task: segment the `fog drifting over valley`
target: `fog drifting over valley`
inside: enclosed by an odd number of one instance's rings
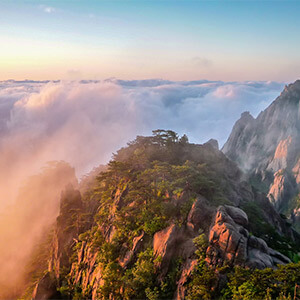
[[[282,90],[284,84],[273,82],[234,82],[230,83],[202,81],[184,82],[175,82],[159,80],[125,81],[111,79],[103,81],[41,82],[25,81],[21,82],[11,81],[0,82],[0,198],[1,202],[0,215],[0,239],[1,243],[0,252],[2,271],[0,275],[1,298],[11,296],[12,291],[18,292],[26,282],[29,262],[35,245],[47,235],[58,213],[61,189],[70,182],[76,187],[77,183],[73,166],[79,178],[100,164],[108,162],[114,152],[138,135],[150,135],[153,129],[170,129],[182,134],[187,134],[191,142],[202,143],[211,138],[216,138],[222,146],[229,134],[234,123],[243,111],[248,110],[255,116],[271,102]],[[48,161],[65,161],[73,167],[60,163],[51,163],[51,168],[41,169]],[[28,178],[35,173],[40,175]]]
[[[74,166],[79,177],[101,163],[106,163],[110,158],[112,153],[138,135],[150,135],[153,129],[170,129],[182,134],[187,134],[191,142],[202,143],[211,138],[217,139],[221,145],[225,142],[234,123],[243,111],[248,110],[255,116],[269,104],[280,92],[285,84],[273,82],[228,82],[192,81],[176,82],[161,80],[147,80],[127,81],[111,79],[102,81],[43,82],[25,81],[0,81],[0,170],[1,200],[3,204],[11,200],[17,190],[16,188],[25,177],[38,171],[47,161],[64,160]]]

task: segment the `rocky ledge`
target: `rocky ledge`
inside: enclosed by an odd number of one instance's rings
[[[209,235],[209,246],[207,250],[207,256],[206,260],[209,265],[216,266],[220,266],[226,263],[230,265],[239,265],[262,269],[268,267],[275,268],[277,264],[285,264],[290,262],[290,259],[278,252],[268,247],[267,243],[262,239],[251,235],[246,228],[248,224],[248,219],[246,213],[242,210],[236,207],[230,206],[220,206],[217,210]]]

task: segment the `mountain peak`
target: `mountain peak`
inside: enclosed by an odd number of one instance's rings
[[[236,122],[230,135],[222,150],[229,158],[237,163],[257,185],[257,188],[267,194],[270,201],[276,208],[280,212],[291,216],[294,210],[300,205],[296,200],[300,192],[299,176],[300,172],[300,144],[299,140],[300,130],[300,80],[297,80],[293,83],[286,85],[279,97],[255,119],[249,124],[248,119],[251,118],[248,114],[243,113],[240,120]],[[293,221],[295,226],[300,229],[300,213]]]
[[[241,115],[240,119],[236,121],[236,122],[228,139],[224,145],[222,149],[222,150],[231,160],[236,161],[237,161],[238,153],[243,153],[247,150],[245,149],[241,150],[240,147],[245,148],[247,144],[245,141],[247,140],[247,135],[245,135],[245,132],[249,131],[252,127],[253,123],[255,123],[255,119],[254,118],[250,113],[249,111],[244,111]],[[242,163],[244,159],[238,159],[241,168],[243,169],[248,168]]]
[[[215,139],[211,139],[207,141],[204,145],[208,144],[212,146],[215,150],[219,150],[219,145],[217,140]]]
[[[250,113],[249,111],[246,111],[242,113],[240,119],[241,121],[241,119],[246,120],[253,120],[254,118]]]
[[[297,79],[295,82],[288,85],[288,88],[293,88],[291,89],[296,88],[300,89],[300,79]]]
[[[297,80],[293,83],[286,85],[283,92],[280,94],[285,96],[288,95],[296,96],[300,97],[300,79]]]

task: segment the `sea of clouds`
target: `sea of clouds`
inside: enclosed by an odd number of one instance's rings
[[[101,163],[105,163],[111,158],[111,154],[138,135],[150,135],[153,129],[170,129],[182,134],[187,134],[191,142],[202,143],[211,138],[216,138],[221,146],[226,140],[234,123],[243,111],[249,111],[255,116],[272,102],[284,87],[284,83],[270,82],[232,82],[210,81],[188,81],[176,82],[164,80],[137,80],[129,81],[114,79],[99,81],[73,81],[69,82],[57,81],[0,81],[0,190],[6,189],[5,199],[10,199],[18,181],[35,172],[48,161],[65,160],[75,167],[79,177]]]
[[[111,79],[102,81],[42,82],[32,81],[0,81],[0,239],[2,247],[0,245],[0,298],[13,298],[11,292],[20,290],[27,278],[26,271],[36,244],[47,235],[58,213],[60,199],[59,195],[63,184],[69,180],[64,172],[60,176],[50,173],[53,178],[45,181],[43,175],[38,183],[19,190],[29,176],[39,172],[48,161],[63,160],[76,168],[78,178],[93,168],[108,161],[113,153],[138,135],[150,135],[153,129],[170,129],[182,134],[187,134],[191,142],[201,143],[213,138],[217,139],[221,145],[225,142],[235,122],[243,111],[248,110],[255,116],[269,104],[280,92],[284,85],[276,82],[230,82],[195,81],[175,82],[163,80],[149,80],[129,81]]]

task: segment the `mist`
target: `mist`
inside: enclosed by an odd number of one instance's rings
[[[66,162],[49,162],[38,174],[29,177],[19,190],[14,204],[6,208],[4,212],[0,216],[0,263],[1,267],[0,278],[0,299],[6,299],[19,298],[30,279],[30,265],[31,255],[40,241],[44,241],[47,237],[59,212],[60,196],[61,192],[67,184],[77,188],[77,181],[74,168],[71,168]]]
[[[113,152],[138,135],[150,135],[153,129],[170,129],[182,134],[187,134],[191,142],[202,143],[211,138],[217,139],[221,145],[225,142],[234,123],[243,111],[248,110],[255,116],[275,98],[283,88],[283,84],[274,82],[248,82],[194,81],[176,82],[164,80],[150,80],[128,81],[111,79],[102,81],[41,82],[27,81],[8,81],[0,82],[0,197],[1,201],[0,212],[1,238],[0,259],[1,266],[0,279],[0,288],[6,286],[12,287],[22,282],[22,270],[29,258],[34,243],[51,227],[58,212],[60,191],[70,182],[76,187],[77,181],[74,173],[79,178],[98,165],[108,162]],[[57,163],[43,170],[41,169],[48,161],[63,161],[69,163],[63,167]],[[30,177],[37,173],[39,177]]]
[[[6,187],[1,193],[2,204],[10,202],[16,195],[16,186],[30,174],[36,173],[45,162],[55,160],[64,160],[74,166],[79,177],[94,167],[109,160],[113,152],[137,135],[150,134],[154,128],[171,129],[181,134],[187,134],[192,142],[200,143],[214,137],[222,145],[229,134],[234,123],[242,112],[248,110],[255,116],[272,101],[282,88],[284,84],[273,82],[235,82],[231,83],[203,81],[175,82],[159,80],[126,81],[111,79],[103,81],[49,82],[37,82],[27,81],[21,82],[9,81],[0,83],[0,170],[0,184]]]

